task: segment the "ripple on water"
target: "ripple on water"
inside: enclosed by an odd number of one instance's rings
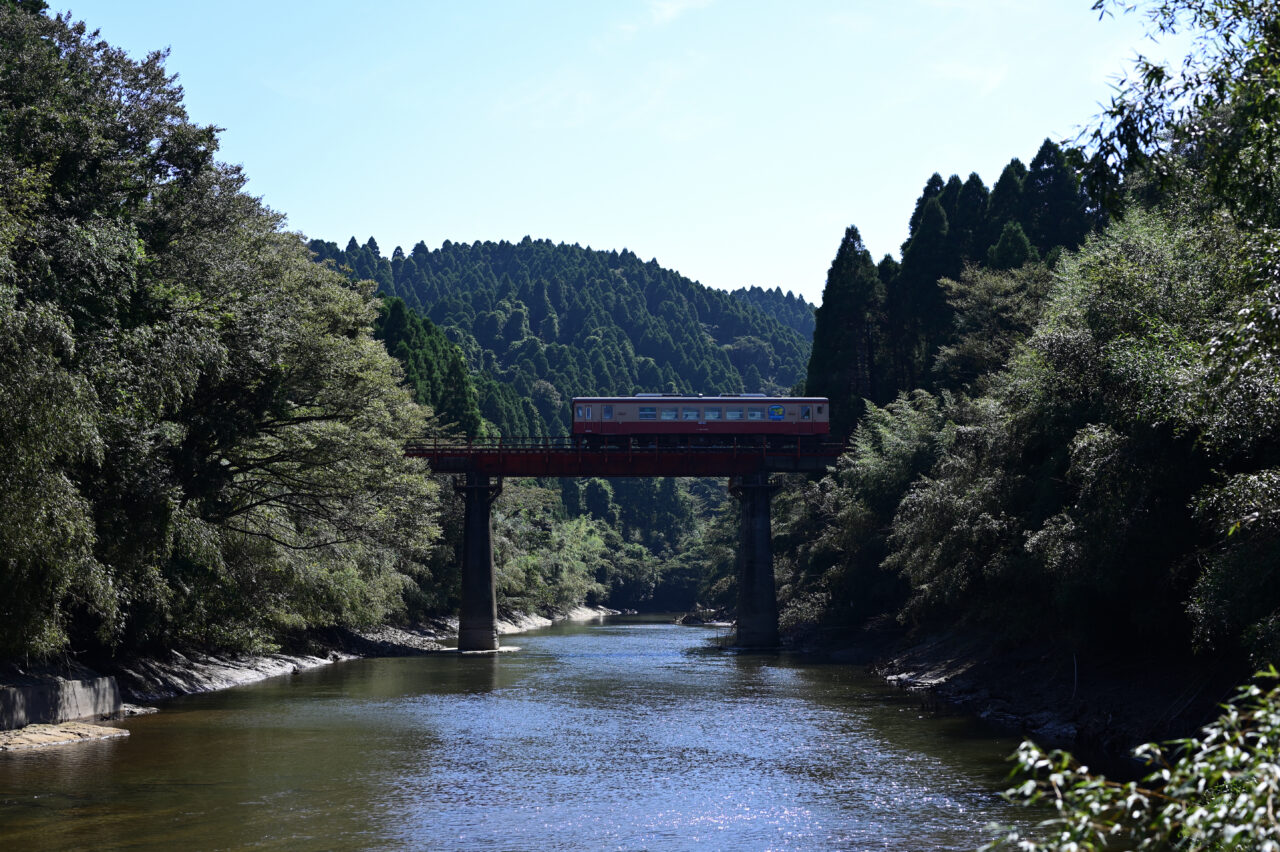
[[[0,836],[9,848],[40,850],[84,846],[319,849],[971,849],[983,843],[985,823],[1015,816],[996,796],[1011,743],[975,736],[956,720],[922,718],[910,701],[849,669],[707,650],[717,632],[653,623],[560,627],[521,637],[521,653],[471,659],[455,656],[357,661],[266,684],[171,703],[162,714],[130,721],[133,736],[122,746],[86,746],[60,756],[0,761]]]

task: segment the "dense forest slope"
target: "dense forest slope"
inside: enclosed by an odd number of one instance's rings
[[[1076,654],[1166,655],[1217,654],[1241,668],[1280,659],[1280,387],[1275,234],[1280,206],[1273,163],[1252,157],[1251,141],[1272,131],[1244,120],[1226,134],[1216,117],[1210,127],[1162,128],[1183,141],[1167,151],[1130,150],[1121,162],[1092,161],[1046,142],[1027,170],[1014,160],[989,194],[978,179],[930,179],[917,205],[901,261],[874,262],[852,226],[836,253],[819,310],[806,388],[831,396],[837,428],[852,435],[852,448],[832,476],[796,486],[779,498],[778,549],[785,619],[790,628],[851,629],[884,614],[917,629],[979,628],[1010,642],[1042,641]],[[1111,140],[1123,150],[1123,126]]]
[[[569,398],[576,395],[676,390],[697,393],[788,390],[805,376],[810,341],[803,331],[807,304],[777,291],[746,292],[745,298],[703,286],[626,250],[608,252],[526,238],[519,243],[445,244],[433,251],[420,242],[407,254],[397,247],[388,260],[371,237],[362,247],[352,238],[343,250],[334,243],[313,240],[309,245],[319,261],[330,261],[354,280],[373,280],[383,295],[400,298],[407,306],[428,317],[460,347],[474,371],[480,413],[504,435],[566,434]]]
[[[767,315],[772,316],[788,327],[796,331],[804,340],[812,340],[815,323],[815,306],[806,302],[802,296],[797,296],[788,290],[785,294],[779,286],[769,290],[755,285],[730,291],[732,296],[756,307]]]
[[[407,308],[402,299],[384,297],[374,328],[374,335],[383,342],[388,352],[400,362],[404,370],[405,379],[417,402],[431,407],[446,432],[474,437],[482,431],[481,417],[477,407],[475,386],[470,370],[460,349],[428,319]]]
[[[0,4],[0,467],[0,656],[21,659],[172,647],[264,648],[295,631],[336,624],[374,624],[405,613],[408,600],[435,601],[448,594],[448,578],[433,577],[427,562],[438,530],[436,487],[402,456],[404,439],[434,429],[429,411],[410,400],[395,362],[371,333],[379,304],[370,290],[313,263],[304,242],[281,228],[281,218],[244,192],[240,170],[217,162],[217,129],[191,123],[160,52],[135,62],[68,19],[48,17],[39,1]]]

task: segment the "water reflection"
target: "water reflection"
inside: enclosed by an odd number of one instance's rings
[[[130,720],[131,739],[0,757],[0,836],[9,847],[36,850],[76,847],[394,849],[974,848],[983,841],[985,822],[1013,817],[996,796],[1011,743],[976,736],[956,720],[921,718],[914,703],[847,668],[772,657],[706,651],[716,632],[659,622],[559,627],[519,637],[520,653],[356,661],[227,692],[172,701],[156,716]]]

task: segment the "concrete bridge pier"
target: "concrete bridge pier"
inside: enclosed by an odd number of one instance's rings
[[[493,651],[498,649],[495,570],[493,561],[491,506],[502,490],[501,477],[494,482],[487,474],[469,473],[454,480],[454,490],[464,496],[463,550],[458,645],[460,651]]]
[[[771,498],[777,487],[770,484],[767,472],[730,478],[729,491],[740,503],[740,530],[737,563],[738,604],[735,646],[746,649],[773,649],[779,646],[778,617],[771,537]]]

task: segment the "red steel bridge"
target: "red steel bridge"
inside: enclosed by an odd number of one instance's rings
[[[771,445],[757,438],[721,438],[711,443],[701,436],[683,436],[657,441],[623,437],[608,445],[591,445],[585,441],[567,437],[475,439],[467,440],[439,438],[408,444],[405,455],[425,459],[436,473],[478,473],[496,477],[691,477],[746,476],[765,473],[821,472],[834,463],[844,448],[840,442],[802,439],[787,446]]]
[[[741,504],[737,568],[738,612],[735,645],[749,649],[770,649],[778,645],[778,618],[771,543],[770,501],[775,488],[768,480],[771,473],[822,473],[844,450],[843,444],[808,435],[779,447],[760,436],[720,437],[692,436],[622,437],[607,445],[574,438],[434,439],[411,443],[405,447],[406,456],[425,460],[434,473],[455,475],[455,489],[465,500],[459,651],[497,651],[495,578],[490,511],[506,477],[729,477],[729,491]]]

